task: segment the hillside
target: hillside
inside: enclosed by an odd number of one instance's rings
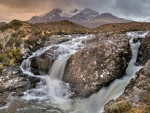
[[[127,23],[115,23],[103,25],[93,29],[92,32],[94,33],[105,32],[120,33],[125,33],[131,31],[137,31],[146,30],[150,30],[150,23],[148,22],[143,22],[145,23],[141,22],[131,22]]]
[[[43,23],[31,24],[27,22],[17,21],[19,20],[15,20],[9,23],[4,26],[1,26],[0,29],[1,30],[3,31],[7,29],[12,29],[16,31],[14,32],[21,32],[22,35],[25,35],[31,33],[37,35],[38,35],[42,32],[43,32],[49,36],[51,35],[68,34],[82,34],[82,33],[84,34],[89,32],[90,30],[90,29],[77,24],[67,20],[58,21],[54,22],[47,22]]]
[[[61,34],[59,35],[64,34],[84,34],[90,32],[90,29],[77,24],[67,20],[61,20],[63,21],[50,22],[44,23],[40,23],[33,25],[37,30],[37,31],[46,30],[44,31],[50,34]]]

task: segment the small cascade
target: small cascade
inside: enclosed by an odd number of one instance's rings
[[[30,59],[27,59],[23,60],[23,61],[20,67],[21,67],[22,70],[26,71],[30,71],[30,66],[31,62]]]
[[[49,74],[51,79],[63,80],[62,79],[63,75],[65,67],[66,67],[67,60],[69,59],[71,55],[67,55],[63,56],[59,56],[59,57],[54,63],[51,69],[50,70]]]

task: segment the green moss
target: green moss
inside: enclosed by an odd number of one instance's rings
[[[3,53],[0,57],[2,61],[0,62],[5,66],[10,66],[10,60],[9,62],[10,58],[9,59],[8,55],[4,54]]]
[[[9,52],[9,56],[12,58],[16,59],[20,58],[21,54],[21,52],[20,48],[16,48],[18,49],[11,49]]]
[[[0,62],[2,62],[4,58],[2,57],[4,56],[0,55]]]

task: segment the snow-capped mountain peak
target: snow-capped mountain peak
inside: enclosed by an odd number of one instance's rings
[[[54,9],[48,13],[37,16],[34,16],[27,22],[34,23],[51,22],[63,20],[67,20],[75,22],[81,25],[83,25],[87,27],[97,27],[104,24],[109,23],[117,23],[130,22],[127,20],[121,19],[109,13],[104,13],[100,15],[99,14],[99,13],[91,9],[87,8],[81,10],[77,9],[75,9],[69,12],[65,12],[60,9],[56,8],[58,9]]]
[[[99,13],[91,9],[87,8],[84,9],[79,12],[81,13],[76,14],[78,15],[73,16],[73,18],[81,20],[90,20],[95,18],[99,16]]]
[[[70,18],[80,13],[81,11],[82,10],[75,9],[69,12],[70,13],[61,12],[60,15],[61,17],[65,17]]]
[[[93,19],[99,16],[99,13],[91,9],[87,8],[83,9],[84,10],[75,9],[67,13],[62,11],[62,10],[57,8],[55,9],[54,9],[48,13],[37,16],[32,17],[29,21],[29,22],[34,23],[40,22],[38,23],[45,22],[50,22],[52,21],[65,20],[63,19],[67,20],[80,21],[84,21]]]
[[[52,14],[58,14],[62,13],[62,10],[58,8],[54,9],[48,13]]]

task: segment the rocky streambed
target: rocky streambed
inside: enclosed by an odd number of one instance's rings
[[[1,96],[0,103],[0,112],[4,113],[9,111],[9,110],[13,109],[12,113],[14,112],[23,113],[33,112],[40,113],[54,113],[52,112],[61,113],[99,113],[103,107],[98,105],[106,104],[100,101],[104,97],[98,93],[104,92],[103,87],[111,86],[111,83],[117,79],[119,79],[126,75],[126,70],[132,55],[130,47],[129,37],[127,35],[119,34],[112,34],[106,33],[104,34],[91,35],[83,36],[65,36],[65,40],[62,35],[58,37],[56,43],[48,41],[44,44],[49,47],[47,47],[39,50],[31,55],[28,59],[24,61],[21,67],[22,69],[18,66],[14,66],[4,69],[0,77],[0,92]],[[111,106],[113,102],[110,102],[105,108],[107,113],[110,105]],[[12,102],[15,106],[7,106],[10,100],[14,100]],[[18,102],[24,103],[19,106],[14,102]],[[13,99],[9,97],[11,93]],[[21,107],[23,109],[16,110]],[[140,51],[138,55],[142,54]],[[79,97],[80,99],[75,98]],[[141,42],[144,43],[144,41]]]
[[[134,41],[136,41],[135,43],[139,41],[141,41],[141,45],[138,52],[138,56],[136,61],[136,65],[143,65],[143,66],[135,75],[135,79],[134,77],[126,87],[124,92],[120,97],[115,100],[111,100],[108,104],[105,105],[105,109],[104,112],[107,113],[118,113],[122,112],[135,113],[149,113],[150,111],[150,96],[149,98],[150,92],[150,70],[149,72],[150,67],[149,52],[150,52],[149,49],[150,42],[148,41],[150,38],[150,34],[147,34],[145,38],[137,37],[136,38]]]

